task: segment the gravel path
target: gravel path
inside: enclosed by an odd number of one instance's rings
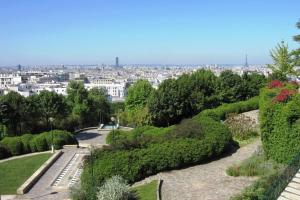
[[[149,177],[142,181],[133,185],[139,185],[159,178],[163,180],[162,189],[162,199],[165,200],[227,200],[232,196],[239,193],[246,187],[252,184],[255,178],[243,177],[231,177],[226,174],[226,169],[230,166],[243,160],[251,156],[257,149],[261,143],[259,139],[254,142],[239,149],[231,155],[208,163],[195,166],[184,169],[165,172]]]

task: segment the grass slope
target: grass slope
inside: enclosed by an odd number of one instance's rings
[[[152,182],[139,186],[135,187],[134,190],[135,191],[137,195],[139,200],[156,200],[156,195],[157,181],[152,181]]]
[[[15,194],[18,187],[20,187],[38,168],[52,155],[49,153],[44,153],[46,154],[41,154],[27,157],[21,158],[0,163],[0,194]]]

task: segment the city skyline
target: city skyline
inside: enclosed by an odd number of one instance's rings
[[[299,18],[298,9],[300,2],[293,0],[283,2],[261,1],[242,2],[234,0],[223,2],[194,1],[182,2],[165,1],[161,2],[156,0],[149,2],[130,1],[126,2],[120,1],[98,1],[78,2],[66,1],[32,1],[31,3],[19,1],[5,1],[0,3],[0,28],[5,31],[0,31],[0,66],[34,65],[85,64],[114,64],[116,55],[121,59],[120,64],[135,64],[139,63],[152,64],[244,64],[246,53],[248,57],[248,64],[265,64],[271,62],[269,50],[282,40],[286,41],[292,50],[297,48],[297,44],[291,38],[298,33],[295,24]]]

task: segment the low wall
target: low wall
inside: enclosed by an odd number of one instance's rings
[[[62,151],[58,151],[52,155],[37,171],[22,184],[17,190],[17,194],[24,194],[28,192],[32,187],[40,178],[52,165],[63,153]]]

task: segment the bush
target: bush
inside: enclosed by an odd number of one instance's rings
[[[11,155],[7,148],[0,144],[0,159],[3,159],[11,156]]]
[[[24,151],[24,153],[28,153],[33,152],[35,151],[32,151],[30,144],[31,139],[32,141],[33,135],[29,134],[25,134],[20,137],[20,138],[23,145]]]
[[[90,161],[93,160],[93,178],[91,178],[91,162],[86,162],[81,178],[81,183],[84,191],[88,191],[86,195],[93,196],[97,195],[88,189],[93,186],[92,179],[96,186],[103,184],[107,178],[117,175],[121,176],[131,183],[162,171],[181,168],[200,163],[219,156],[223,153],[231,148],[232,142],[232,136],[228,128],[220,121],[227,113],[234,112],[238,113],[255,109],[258,107],[258,98],[254,98],[244,102],[235,103],[236,108],[230,104],[224,105],[217,108],[202,112],[197,116],[191,119],[184,121],[178,125],[166,128],[159,128],[148,126],[138,128],[128,132],[119,130],[115,131],[113,147],[106,148],[101,150],[97,150]],[[107,139],[111,143],[113,137],[111,132]],[[128,144],[132,144],[131,148],[126,148]],[[121,144],[127,144],[122,146]]]
[[[234,138],[238,140],[246,140],[250,138],[258,135],[256,128],[256,124],[254,120],[249,117],[242,114],[238,114],[232,113],[234,114],[229,114],[226,120],[225,119],[225,124],[230,130],[233,135]]]
[[[188,138],[181,138],[159,143],[153,143],[146,148],[126,150],[112,150],[108,149],[97,151],[94,158],[94,177],[96,180],[96,185],[99,185],[104,182],[107,177],[119,174],[131,183],[161,171],[179,168],[199,163],[220,155],[231,146],[231,136],[229,130],[223,125],[210,119],[205,119],[200,122],[208,126],[204,131],[210,131],[205,133],[202,139]],[[91,181],[90,172],[91,168],[89,164],[85,166],[81,181],[83,188],[87,188],[91,187]]]
[[[273,159],[278,162],[283,163],[288,163],[300,150],[300,130],[297,122],[300,118],[300,94],[295,94],[290,97],[282,102],[274,101],[279,93],[285,89],[296,89],[297,86],[290,84],[285,84],[285,86],[281,88],[271,88],[273,89],[266,88],[261,91],[260,110],[260,120],[261,136],[264,150],[265,150],[267,157]]]
[[[34,140],[33,138],[37,151],[45,151],[49,149],[48,146],[46,138],[44,134],[40,134],[36,136],[35,135]]]
[[[12,155],[22,155],[20,154],[49,150],[51,147],[52,141],[52,137],[51,132],[44,132],[37,135],[26,134],[21,136],[15,137],[6,137],[2,140],[0,142],[0,147],[1,145],[0,151],[0,160],[3,156],[6,157]],[[67,131],[53,130],[53,142],[56,149],[59,149],[63,147],[63,145],[68,144],[77,144],[77,141],[73,135]],[[8,154],[5,152],[8,151]],[[2,149],[5,148],[6,150]]]
[[[54,130],[51,132],[52,131],[41,133],[46,138],[47,144],[48,149],[51,149],[52,141],[52,133],[53,135],[53,144],[55,149],[60,149],[64,146],[62,145],[71,144],[77,144],[77,142],[74,136],[70,133],[66,131],[58,130]]]
[[[107,180],[102,186],[98,188],[97,196],[97,200],[131,200],[133,195],[130,189],[130,187],[122,177],[118,176],[113,176],[113,177]]]
[[[283,166],[271,160],[268,160],[262,152],[259,152],[254,154],[249,158],[243,161],[241,164],[232,166],[227,169],[227,174],[231,176],[264,176],[275,173],[279,170],[284,168],[283,167]]]
[[[21,141],[20,137],[16,136],[18,137],[5,137],[0,143],[8,149],[11,155],[15,156],[16,155],[20,155],[24,153],[24,150],[23,145]]]

